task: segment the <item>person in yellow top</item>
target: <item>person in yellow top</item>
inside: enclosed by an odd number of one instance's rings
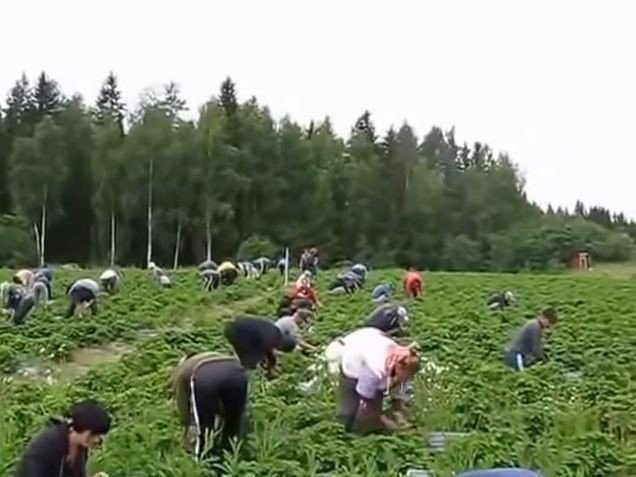
[[[215,456],[230,448],[230,439],[239,437],[248,397],[248,373],[235,357],[212,352],[205,352],[184,357],[175,370],[173,377],[173,386],[180,422],[184,430],[184,445],[190,450],[194,439],[194,454],[197,461],[204,457],[207,434],[215,431],[220,431],[212,444],[211,451]]]
[[[218,267],[218,271],[221,277],[221,283],[225,286],[232,285],[238,276],[238,271],[236,267],[233,263],[229,261],[225,261]]]

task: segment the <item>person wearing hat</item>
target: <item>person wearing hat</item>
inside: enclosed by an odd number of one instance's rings
[[[229,261],[224,261],[218,268],[218,272],[220,273],[221,283],[225,286],[231,286],[238,277],[238,271],[236,267],[233,263]]]
[[[108,268],[102,272],[99,278],[100,282],[101,289],[110,294],[114,294],[119,287],[120,282],[121,278],[118,272],[113,268]]]
[[[514,301],[514,295],[509,291],[495,293],[489,298],[486,304],[490,310],[503,310],[508,307],[512,305]]]
[[[272,321],[266,318],[252,315],[240,315],[233,320],[225,324],[224,335],[234,349],[243,367],[249,370],[255,370],[259,363],[269,379],[275,377],[277,360],[275,350],[279,350],[283,352],[290,352],[294,350],[297,344],[292,338],[282,332],[280,328]]]
[[[181,425],[184,431],[183,435],[185,447],[193,451],[195,458],[199,460],[205,457],[206,437],[210,434],[217,433],[212,444],[211,453],[218,456],[230,448],[231,439],[241,435],[241,427],[248,399],[248,375],[245,369],[235,357],[212,352],[205,352],[184,357],[178,365],[173,376],[173,388]]]
[[[504,351],[504,363],[517,371],[521,371],[545,359],[543,343],[543,335],[544,331],[554,327],[558,319],[557,312],[553,307],[548,307],[541,312],[538,317],[527,322],[516,334],[512,340],[506,347]]]
[[[408,322],[409,318],[406,308],[402,306],[394,304],[384,304],[377,307],[367,318],[365,326],[376,328],[389,335],[398,335],[401,333],[403,325]]]

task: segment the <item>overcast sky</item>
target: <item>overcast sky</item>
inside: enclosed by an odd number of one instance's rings
[[[254,95],[278,117],[287,113],[300,122],[329,115],[338,131],[344,135],[364,109],[370,110],[379,131],[407,120],[421,137],[434,124],[446,129],[455,125],[458,141],[486,141],[497,151],[507,151],[525,173],[529,197],[542,205],[549,203],[571,207],[577,199],[623,211],[636,219],[636,203],[631,195],[636,187],[636,154],[632,139],[636,131],[636,2],[613,0],[594,1],[380,0],[223,0],[153,0],[0,0],[0,92],[4,95],[24,70],[33,79],[42,69],[60,82],[65,93],[79,92],[91,103],[109,69],[118,74],[127,104],[134,104],[142,89],[175,80],[193,111],[219,88],[221,81],[229,74],[236,82],[241,99]]]

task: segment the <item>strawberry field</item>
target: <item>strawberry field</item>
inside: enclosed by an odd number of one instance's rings
[[[327,379],[311,393],[300,390],[298,384],[312,377],[308,369],[315,360],[298,352],[282,356],[282,376],[268,382],[258,370],[250,380],[250,437],[216,469],[225,476],[398,476],[409,468],[430,469],[439,477],[472,468],[517,465],[539,469],[548,477],[628,477],[636,474],[636,282],[606,278],[515,275],[429,274],[425,299],[407,304],[410,314],[409,334],[419,342],[423,355],[442,368],[442,372],[419,374],[415,384],[414,427],[393,435],[352,436],[344,434],[335,420],[335,390]],[[230,350],[221,333],[223,321],[239,312],[273,314],[283,289],[280,277],[272,273],[256,281],[239,280],[234,286],[205,293],[192,269],[173,274],[173,289],[159,289],[144,271],[127,270],[122,290],[115,296],[102,298],[97,317],[62,319],[66,303],[63,290],[73,277],[98,276],[99,272],[59,271],[54,280],[54,302],[46,309],[37,310],[22,327],[0,322],[0,476],[6,476],[27,439],[42,426],[46,416],[60,414],[72,401],[91,396],[103,402],[114,416],[114,427],[104,444],[92,454],[91,467],[115,477],[200,476],[203,469],[183,450],[170,385],[171,372],[181,356],[189,351]],[[366,288],[352,297],[326,295],[327,275],[319,278],[322,305],[306,338],[320,345],[356,328],[373,308],[368,291],[382,280],[400,281],[401,271],[372,272]],[[517,375],[503,366],[500,351],[512,332],[548,303],[558,307],[561,321],[545,340],[549,362]],[[95,362],[80,373],[64,373],[79,350],[107,348],[121,353],[104,363]],[[485,299],[500,288],[514,290],[518,303],[503,314],[486,311]],[[434,431],[466,433],[439,453],[429,448],[427,434]],[[0,280],[9,279],[11,271],[2,271]]]

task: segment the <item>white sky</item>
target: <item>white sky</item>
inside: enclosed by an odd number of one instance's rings
[[[407,119],[421,137],[433,124],[447,129],[455,124],[458,141],[484,140],[496,150],[508,151],[526,175],[529,197],[543,205],[548,203],[572,207],[577,198],[636,216],[636,204],[632,200],[636,160],[632,137],[636,130],[636,27],[636,2],[613,0],[586,1],[388,0],[207,0],[154,1],[142,0],[0,0],[0,98],[24,70],[33,79],[42,69],[60,82],[65,93],[79,92],[91,103],[109,69],[118,74],[127,104],[133,104],[144,88],[175,80],[193,110],[218,91],[220,83],[228,74],[236,81],[240,99],[254,95],[278,117],[288,113],[301,123],[330,115],[337,130],[344,135],[364,109],[369,109],[380,132]]]

